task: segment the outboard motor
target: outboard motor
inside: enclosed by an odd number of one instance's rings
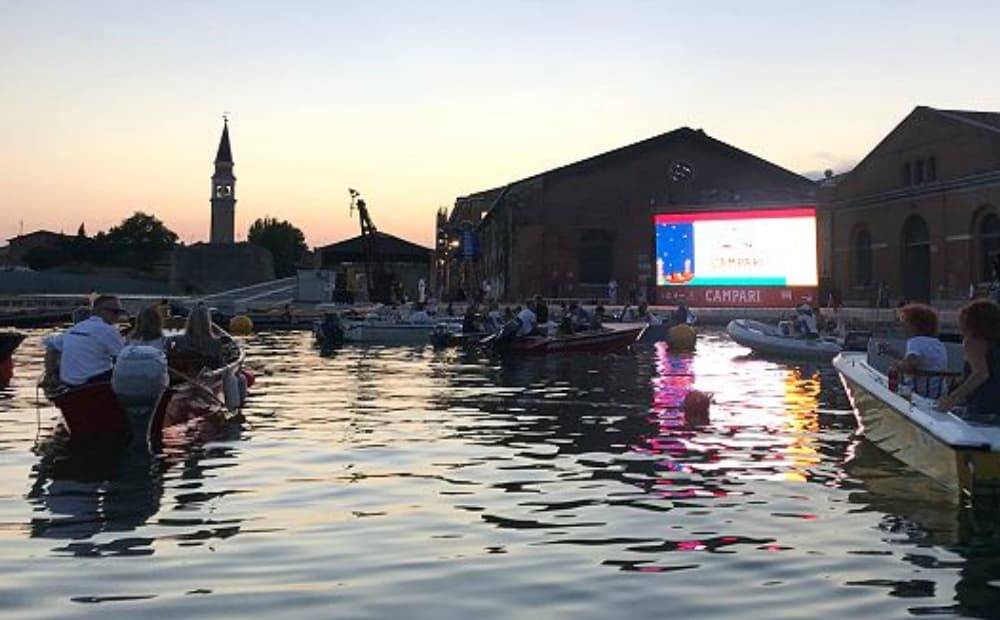
[[[113,390],[121,402],[127,406],[152,406],[169,384],[167,359],[163,351],[149,345],[125,345],[119,354],[113,370],[111,384]]]

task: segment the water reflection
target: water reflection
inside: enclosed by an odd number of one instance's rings
[[[322,358],[307,333],[256,334],[247,341],[258,379],[246,415],[250,424],[236,435],[179,447],[157,458],[131,453],[105,463],[83,462],[47,446],[33,455],[24,421],[36,417],[16,380],[12,399],[0,402],[0,475],[12,494],[0,497],[0,565],[9,577],[0,588],[13,613],[37,609],[46,616],[80,613],[77,601],[117,605],[155,616],[309,616],[321,605],[348,614],[396,618],[419,608],[435,618],[518,615],[527,603],[536,615],[569,617],[675,613],[689,616],[890,617],[944,612],[988,616],[997,605],[997,518],[937,502],[926,480],[854,437],[855,423],[839,381],[831,368],[744,358],[724,336],[705,333],[694,355],[675,355],[663,346],[640,347],[633,353],[497,360],[458,351],[345,347]],[[684,417],[680,404],[692,388],[715,394],[710,417],[696,424]],[[47,583],[43,600],[30,598],[38,581]],[[138,564],[116,556],[143,556]]]
[[[153,455],[139,442],[124,446],[79,445],[71,443],[61,425],[47,431],[32,451],[39,457],[30,472],[31,486],[25,497],[35,512],[29,524],[30,537],[73,541],[52,551],[81,557],[153,555],[156,536],[119,536],[144,528],[161,510],[168,471],[183,482],[184,491],[174,496],[170,511],[183,511],[225,494],[201,491],[202,483],[219,464],[205,465],[204,460],[226,459],[234,454],[232,448],[221,446],[205,447],[204,440],[238,440],[239,425],[229,425],[206,437],[204,427],[191,426],[185,431],[179,428],[166,438],[163,452]],[[240,519],[219,522],[161,517],[156,524],[211,527],[175,537],[182,541],[231,536],[238,532]],[[107,542],[98,542],[103,534],[117,535]]]

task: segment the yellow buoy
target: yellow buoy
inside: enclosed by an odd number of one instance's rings
[[[233,335],[238,335],[242,336],[250,334],[253,330],[253,323],[249,316],[245,315],[236,315],[229,320],[229,332]]]
[[[673,326],[669,329],[667,340],[670,350],[678,352],[690,352],[695,349],[696,341],[696,333],[694,329],[688,325],[683,324]]]

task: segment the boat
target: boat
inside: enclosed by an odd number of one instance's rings
[[[340,322],[343,330],[343,340],[347,342],[375,344],[420,346],[428,344],[434,332],[444,329],[458,333],[461,329],[460,319],[450,317],[433,319],[429,322],[413,322],[403,319],[392,313],[372,313],[363,317],[341,316]]]
[[[245,387],[252,384],[252,375],[243,368],[245,353],[231,337],[222,332],[232,345],[227,363],[216,369],[207,369],[194,373],[186,373],[175,368],[175,360],[171,360],[172,383],[154,399],[146,402],[123,402],[116,394],[110,381],[72,387],[63,385],[45,386],[45,395],[60,411],[71,441],[78,443],[122,444],[132,442],[143,442],[153,451],[158,451],[162,446],[164,431],[173,427],[225,424],[235,417],[245,398]]]
[[[751,349],[757,354],[827,362],[841,352],[843,346],[838,340],[826,337],[806,338],[788,334],[778,327],[749,319],[736,319],[729,322],[726,331],[735,342]]]
[[[626,349],[638,341],[648,326],[643,323],[617,323],[594,329],[586,330],[569,334],[534,335],[509,339],[503,339],[497,334],[484,339],[483,344],[492,344],[496,350],[506,353],[525,354],[540,354],[578,352],[608,352]]]
[[[893,457],[934,480],[948,491],[954,501],[988,495],[996,496],[1000,488],[1000,426],[963,419],[956,411],[937,411],[934,400],[916,394],[890,390],[887,372],[888,362],[877,354],[873,346],[867,351],[844,351],[834,358],[833,363],[844,385],[859,423],[860,433],[869,441]],[[954,368],[961,363],[960,345],[946,345],[949,351],[950,367]],[[921,374],[946,378],[959,374],[954,372]]]

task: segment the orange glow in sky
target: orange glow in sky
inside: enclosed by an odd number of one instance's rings
[[[687,125],[797,172],[848,169],[915,106],[1000,110],[1000,81],[988,79],[1000,49],[993,25],[1000,20],[1000,4],[979,5],[976,20],[962,20],[963,11],[916,3],[808,5],[792,2],[706,7],[694,3],[518,2],[401,2],[390,5],[356,2],[73,3],[40,1],[0,4],[0,237],[41,228],[73,232],[84,221],[90,233],[106,228],[137,210],[152,211],[188,242],[206,240],[209,226],[209,179],[224,112],[229,111],[237,184],[237,232],[242,238],[253,219],[268,215],[290,220],[304,230],[311,246],[357,235],[357,223],[348,215],[348,186],[361,190],[380,229],[430,246],[435,212],[456,198]]]

